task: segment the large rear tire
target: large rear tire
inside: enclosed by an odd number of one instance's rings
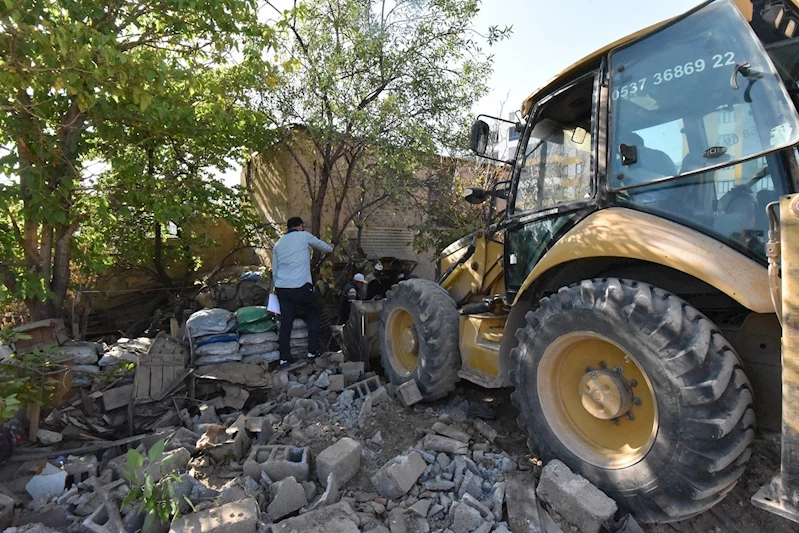
[[[425,401],[430,401],[442,398],[454,389],[460,364],[459,345],[459,315],[455,303],[444,289],[432,281],[420,279],[410,279],[393,286],[387,295],[381,315],[380,342],[381,362],[388,379],[396,386],[414,379]]]
[[[510,374],[516,388],[511,398],[520,411],[518,422],[528,436],[528,447],[546,461],[557,458],[601,488],[642,522],[665,522],[682,520],[710,508],[735,487],[751,454],[755,421],[749,382],[732,347],[705,316],[678,297],[641,282],[602,278],[559,289],[558,294],[542,299],[537,310],[527,314],[527,325],[516,332],[520,345],[512,352],[518,367]]]

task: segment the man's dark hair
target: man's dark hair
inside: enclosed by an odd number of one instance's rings
[[[293,229],[298,227],[304,224],[304,221],[299,217],[291,217],[287,222],[287,229]]]

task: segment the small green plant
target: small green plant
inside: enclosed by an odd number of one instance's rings
[[[20,407],[32,404],[47,405],[53,401],[53,395],[59,382],[56,376],[62,375],[65,368],[59,361],[63,356],[55,347],[26,353],[16,353],[0,363],[0,381],[3,385],[0,397],[0,422],[10,419]],[[7,327],[0,329],[0,343],[9,344],[17,340],[30,339],[29,335],[18,333]]]
[[[179,515],[179,501],[173,496],[172,481],[178,481],[179,477],[174,469],[165,472],[172,457],[164,457],[164,451],[165,443],[163,439],[155,443],[148,452],[146,458],[140,453],[134,449],[128,450],[125,464],[120,469],[123,476],[130,484],[130,491],[120,507],[123,508],[132,503],[138,502],[138,511],[146,513],[142,532],[147,533],[158,523],[164,524]]]
[[[14,416],[21,406],[21,402],[17,398],[16,393],[4,396],[0,396],[0,422],[8,420]]]

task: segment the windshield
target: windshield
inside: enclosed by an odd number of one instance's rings
[[[611,54],[611,124],[610,189],[619,190],[661,180],[683,173],[730,165],[796,143],[799,139],[799,122],[785,90],[751,29],[735,7],[727,0],[720,0],[709,5],[674,25]]]

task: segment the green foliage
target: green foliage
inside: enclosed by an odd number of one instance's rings
[[[316,161],[302,169],[310,198],[312,232],[323,235],[328,232],[320,226],[324,209],[334,212],[329,236],[337,245],[350,222],[361,228],[390,200],[398,203],[425,186],[421,171],[435,164],[442,153],[457,153],[465,137],[464,120],[473,104],[485,93],[492,61],[482,47],[508,35],[510,29],[489,28],[488,37],[482,37],[472,26],[481,4],[474,0],[387,1],[383,0],[335,0],[328,2],[298,1],[277,26],[282,45],[275,58],[282,68],[281,83],[262,92],[262,103],[285,133],[280,139],[296,158],[306,152]]]
[[[144,533],[152,529],[156,524],[168,522],[179,515],[179,501],[173,495],[172,481],[179,481],[176,470],[166,471],[171,457],[164,457],[165,441],[162,439],[153,444],[145,457],[134,449],[129,449],[126,455],[126,462],[120,468],[120,472],[130,485],[130,491],[121,506],[121,510],[131,503],[137,504],[138,510],[146,514],[143,529]],[[155,479],[147,470],[152,470],[153,465],[157,467],[158,475]]]
[[[121,230],[140,230],[148,220],[134,223],[130,220],[146,210],[151,222],[167,222],[185,215],[191,201],[214,194],[208,169],[221,169],[263,133],[262,116],[245,105],[248,88],[275,77],[263,53],[274,44],[274,31],[258,21],[258,3],[253,0],[131,0],[97,1],[24,0],[0,3],[0,160],[0,191],[0,302],[14,298],[24,300],[36,319],[57,314],[68,290],[73,266],[86,273],[100,271],[117,261],[120,253],[140,254],[122,262],[141,263],[142,243],[121,251],[110,246],[104,225],[116,225]]]
[[[6,420],[12,417],[20,407],[32,404],[45,405],[50,404],[53,400],[53,394],[59,382],[58,376],[62,376],[65,369],[63,362],[63,355],[55,348],[48,349],[18,354],[12,354],[10,358],[0,363],[0,381],[2,388],[0,395],[0,421]],[[0,343],[9,344],[17,340],[30,339],[29,335],[16,332],[8,327],[0,329]]]

